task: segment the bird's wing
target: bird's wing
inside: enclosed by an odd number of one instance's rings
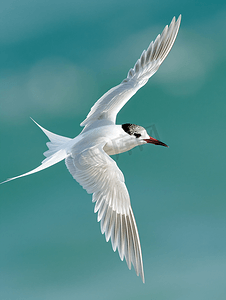
[[[140,275],[144,283],[144,275],[142,257],[140,242],[137,228],[130,202],[130,198],[124,180],[123,174],[118,167],[115,161],[107,155],[103,149],[104,144],[87,148],[79,153],[73,153],[65,160],[67,168],[71,174],[88,193],[93,194],[92,201],[96,203],[95,206],[94,212],[98,212],[98,222],[101,221],[101,231],[105,236],[108,242],[110,238],[114,252],[118,248],[119,255],[122,261],[125,257],[129,269],[131,269],[131,263],[132,263],[138,277]]]
[[[106,124],[115,124],[117,114],[120,110],[127,102],[142,86],[146,84],[148,80],[158,69],[170,51],[172,47],[177,36],[181,20],[181,14],[176,21],[175,17],[173,18],[169,27],[168,28],[168,24],[164,29],[161,35],[158,35],[154,42],[151,42],[147,50],[144,50],[141,56],[136,63],[133,68],[129,70],[127,78],[123,80],[121,84],[111,89],[106,93],[94,104],[86,118],[80,125],[88,127],[94,122],[98,120],[100,121],[104,119]]]

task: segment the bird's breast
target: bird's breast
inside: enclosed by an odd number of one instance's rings
[[[127,139],[124,137],[120,137],[118,138],[112,139],[108,141],[105,145],[103,149],[109,155],[113,155],[121,153],[128,151],[136,146],[137,146],[136,140],[135,142],[134,139]]]

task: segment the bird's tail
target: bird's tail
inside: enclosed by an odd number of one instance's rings
[[[72,139],[65,137],[53,133],[45,129],[35,121],[31,118],[34,123],[42,130],[49,139],[49,142],[46,143],[46,145],[50,149],[43,153],[43,155],[48,158],[46,159],[41,163],[44,163],[49,157],[54,155],[55,154],[60,150],[62,150],[62,146],[64,145]]]
[[[68,155],[66,151],[66,144],[72,139],[65,137],[52,133],[45,129],[32,119],[37,126],[46,134],[50,141],[46,143],[46,146],[50,149],[43,153],[46,157],[42,162],[40,166],[28,172],[23,174],[6,180],[7,181],[1,182],[3,183],[22,177],[38,172],[51,166],[59,162],[67,157]]]

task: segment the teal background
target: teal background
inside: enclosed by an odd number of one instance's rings
[[[79,126],[94,103],[103,93],[123,80],[142,52],[172,18],[182,13],[182,22],[178,37],[170,54],[159,70],[122,110],[118,116],[118,124],[129,122],[148,127],[154,124],[162,141],[168,144],[169,148],[146,145],[115,157],[118,165],[124,173],[139,231],[143,255],[146,284],[142,283],[133,270],[129,271],[125,262],[120,261],[118,253],[114,253],[100,231],[89,195],[73,179],[62,162],[44,171],[0,186],[1,215],[0,270],[0,300],[11,300],[133,299],[178,300],[224,300],[226,292],[226,245],[225,136],[225,128],[226,8],[225,1],[135,1],[21,0],[2,0],[0,6],[0,132],[1,139],[0,181],[27,172],[40,164],[47,139],[40,130],[28,117],[33,118],[44,127],[53,132],[70,137],[76,136],[82,130]]]

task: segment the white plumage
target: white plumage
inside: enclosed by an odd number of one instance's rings
[[[101,231],[105,236],[107,241],[111,240],[112,246],[114,251],[118,250],[121,260],[125,259],[130,270],[132,262],[137,275],[140,275],[144,283],[144,276],[142,256],[140,242],[137,228],[123,174],[118,167],[116,163],[109,155],[125,152],[139,145],[150,143],[158,145],[167,146],[165,144],[149,136],[144,128],[140,126],[132,124],[115,125],[116,117],[120,110],[127,102],[148,80],[158,69],[168,54],[172,47],[176,38],[180,26],[181,16],[176,21],[173,17],[170,27],[166,26],[161,34],[149,46],[142,54],[121,84],[111,89],[106,93],[94,104],[86,118],[81,124],[84,128],[80,135],[72,139],[54,134],[42,127],[34,121],[48,137],[50,141],[47,144],[49,150],[44,153],[46,157],[40,166],[31,171],[16,177],[10,178],[4,182],[35,173],[48,167],[64,159],[67,167],[69,171],[76,181],[90,194],[92,194],[92,200],[95,204],[94,212],[98,212],[98,221],[101,225]]]

